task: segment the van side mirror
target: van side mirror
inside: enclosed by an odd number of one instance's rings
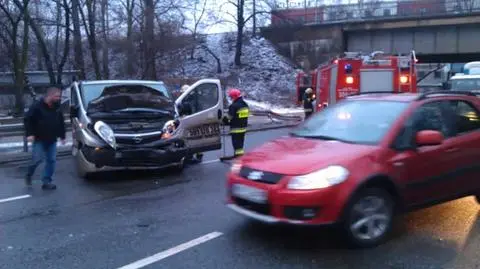
[[[177,105],[178,113],[181,115],[179,116],[188,115],[192,114],[192,112],[190,106],[187,104],[181,103]]]
[[[430,146],[439,145],[443,143],[444,137],[442,133],[438,131],[432,130],[425,130],[417,132],[415,139],[417,146]]]

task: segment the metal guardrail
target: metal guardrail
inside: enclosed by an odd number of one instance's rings
[[[6,124],[4,125],[0,124],[0,137],[24,136],[24,127],[22,119],[17,118],[15,123]],[[252,115],[257,116],[265,116],[271,119],[283,120],[288,121],[297,121],[302,120],[302,117],[293,115],[283,115],[275,113],[268,111],[252,111]],[[67,131],[71,131],[71,124],[70,120],[65,120]]]
[[[316,5],[314,1],[302,1],[297,5],[273,6],[271,27],[286,25],[306,25],[330,23],[363,21],[376,20],[402,19],[427,17],[458,16],[476,14],[480,14],[480,0],[412,0],[408,1],[372,1],[355,4],[325,5]]]

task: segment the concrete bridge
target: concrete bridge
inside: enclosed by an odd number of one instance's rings
[[[345,51],[361,51],[367,53],[378,50],[394,54],[406,54],[415,49],[419,62],[466,62],[474,60],[480,60],[480,9],[480,0],[474,0],[468,8],[448,7],[454,0],[423,0],[431,3],[430,12],[415,12],[416,8],[409,12],[402,12],[397,8],[406,1],[390,2],[385,2],[381,8],[384,12],[376,15],[371,12],[363,12],[359,4],[353,5],[327,6],[332,10],[353,10],[346,17],[334,16],[324,6],[320,15],[308,16],[312,9],[307,7],[304,11],[303,22],[293,21],[286,16],[287,23],[277,23],[262,29],[262,35],[277,45],[282,54],[291,58],[307,69],[315,66],[324,61]],[[423,2],[418,0],[413,5]],[[438,5],[445,7],[440,9]]]

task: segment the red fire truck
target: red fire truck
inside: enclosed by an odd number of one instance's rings
[[[317,100],[317,110],[325,105],[333,104],[349,95],[364,92],[386,91],[395,92],[417,92],[415,65],[417,61],[414,50],[408,56],[398,56],[386,55],[382,52],[378,51],[368,55],[364,55],[360,53],[346,52],[344,56],[335,59],[317,68],[309,74],[301,73],[297,74],[297,104],[301,104],[302,99],[305,91],[308,87],[312,88],[316,94]],[[310,82],[308,86],[299,82]]]

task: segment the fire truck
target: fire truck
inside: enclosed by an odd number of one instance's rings
[[[415,66],[417,61],[414,50],[407,56],[387,55],[380,51],[376,51],[368,55],[352,52],[347,52],[341,57],[336,58],[320,66],[313,71],[307,74],[302,72],[297,74],[297,105],[301,104],[305,90],[309,87],[313,89],[317,98],[317,102],[316,110],[329,105],[333,104],[349,95],[364,92],[375,92],[379,91],[398,92],[417,92],[416,77],[416,70]]]

